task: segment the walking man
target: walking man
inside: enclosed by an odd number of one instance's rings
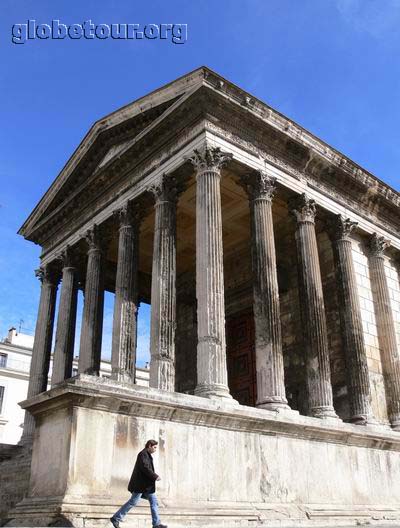
[[[154,471],[152,454],[157,450],[157,440],[148,440],[143,450],[139,452],[128,487],[128,491],[132,493],[131,498],[109,519],[115,528],[119,528],[119,524],[125,516],[138,502],[140,498],[148,499],[150,505],[153,528],[167,528],[166,525],[161,524],[158,511],[158,504],[155,492],[155,482],[161,479]]]

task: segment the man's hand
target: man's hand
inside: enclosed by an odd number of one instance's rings
[[[162,479],[158,476],[156,480],[156,481],[160,481]]]

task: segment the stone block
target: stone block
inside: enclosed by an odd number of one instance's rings
[[[388,514],[400,521],[399,497],[400,493],[400,437],[398,433],[302,416],[295,413],[282,413],[223,403],[202,398],[135,386],[88,376],[79,376],[23,404],[35,415],[37,431],[33,447],[34,461],[28,495],[12,512],[8,526],[29,526],[67,521],[74,526],[101,526],[129,496],[126,487],[137,453],[149,437],[159,441],[159,452],[154,464],[162,478],[158,490],[162,518],[171,528],[237,526],[313,526],[318,518],[318,526],[341,518],[341,523],[355,523],[360,517],[369,522],[374,518],[382,519]],[[148,509],[140,505],[129,514],[126,524],[128,528],[142,528],[149,519]],[[53,456],[47,446],[51,444],[55,447]],[[373,387],[382,382],[379,377]]]

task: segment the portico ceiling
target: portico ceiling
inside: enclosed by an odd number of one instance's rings
[[[234,253],[250,247],[250,223],[248,199],[244,191],[236,182],[238,175],[231,171],[224,170],[221,182],[221,197],[223,228],[223,238],[224,258],[229,259]],[[180,196],[177,211],[177,272],[194,271],[196,254],[196,182],[193,174],[188,183],[186,191]],[[151,274],[153,248],[154,226],[154,211],[151,207],[142,223],[140,239],[140,270],[145,273]],[[287,222],[287,210],[284,199],[278,192],[273,204],[274,223],[278,232],[282,230],[281,224]],[[117,263],[117,257],[118,238],[114,236],[108,255],[108,260]]]

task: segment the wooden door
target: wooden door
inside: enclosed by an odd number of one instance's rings
[[[227,319],[226,325],[227,351],[228,385],[233,398],[237,400],[240,404],[250,406],[255,406],[256,400],[256,375],[255,358],[254,335],[254,320],[253,313],[248,313]]]

